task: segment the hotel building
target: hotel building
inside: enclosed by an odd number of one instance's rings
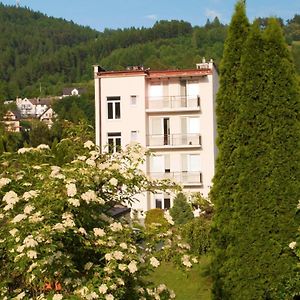
[[[155,71],[141,67],[130,67],[123,71],[105,71],[98,66],[94,66],[96,131],[96,144],[101,147],[102,151],[113,151],[134,141],[151,150],[154,154],[147,159],[143,169],[151,178],[173,178],[181,184],[186,192],[198,192],[207,197],[211,186],[214,174],[216,155],[216,126],[215,107],[216,93],[218,89],[218,75],[214,63],[202,61],[195,69]],[[166,209],[172,206],[172,196],[163,193],[151,195],[151,194],[140,195],[140,202],[134,204],[133,209],[143,212],[156,207]]]

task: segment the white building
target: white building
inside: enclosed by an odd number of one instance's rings
[[[207,196],[211,186],[214,174],[216,154],[216,134],[215,101],[218,84],[218,75],[213,62],[207,63],[203,61],[196,69],[156,71],[135,67],[122,71],[103,71],[98,66],[94,67],[95,88],[96,132],[96,144],[100,146],[103,151],[115,151],[118,146],[124,146],[135,140],[152,151],[155,155],[151,156],[143,167],[147,174],[154,178],[174,178],[183,185],[185,192],[199,192]],[[132,208],[142,211],[157,207],[166,209],[172,206],[172,196],[165,194],[152,195],[148,194],[141,196],[140,203],[136,203]]]
[[[39,118],[40,120],[41,121],[47,124],[49,128],[51,128],[54,122],[54,120],[57,116],[51,107],[50,107],[45,111],[43,112]]]
[[[36,98],[30,99],[26,98],[22,99],[23,98],[17,98],[16,100],[16,104],[19,111],[21,115],[21,117],[26,118],[38,118],[48,109],[51,104],[53,100],[53,98]]]

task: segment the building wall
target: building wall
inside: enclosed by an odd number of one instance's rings
[[[146,141],[145,132],[146,132],[145,113],[145,80],[144,76],[135,76],[131,77],[107,78],[101,78],[101,91],[100,108],[102,113],[101,128],[102,135],[101,142],[102,150],[106,152],[107,150],[107,132],[121,132],[122,145],[124,146],[130,144],[131,140],[131,131],[137,131],[137,141],[143,145],[145,145]],[[107,96],[119,96],[121,105],[121,118],[112,120],[108,119]],[[130,105],[131,96],[137,96],[136,105]]]
[[[169,78],[165,75],[160,78],[152,78],[143,73],[135,73],[125,72],[124,75],[116,74],[95,77],[96,140],[96,144],[101,146],[103,152],[109,150],[106,146],[108,139],[107,133],[121,132],[122,146],[129,144],[132,139],[132,131],[137,133],[137,140],[142,146],[146,146],[152,151],[153,156],[148,158],[142,168],[149,175],[154,178],[171,178],[183,185],[186,192],[199,192],[207,196],[211,187],[213,178],[217,151],[215,142],[216,136],[215,99],[218,86],[218,78],[217,73],[212,64],[209,65],[213,70],[212,74]],[[141,202],[133,204],[133,210],[136,209],[145,211],[155,207],[156,200],[170,199],[170,204],[172,205],[174,195],[167,195],[163,193],[156,195],[145,194],[136,196]],[[116,97],[120,97],[121,119],[108,119],[107,97]],[[165,145],[164,138],[166,123],[169,125],[168,137],[170,139]],[[190,121],[193,133],[189,135],[189,127],[186,122],[190,118],[194,119]],[[131,105],[131,96],[136,96],[136,105]],[[184,88],[183,80],[187,82],[188,87]],[[164,123],[163,119],[169,119]]]
[[[108,139],[107,133],[120,132],[122,146],[128,145],[132,142],[132,131],[137,132],[137,142],[144,146],[146,145],[145,99],[145,76],[139,76],[122,77],[112,78],[114,77],[96,79],[96,84],[98,85],[101,79],[101,87],[96,86],[100,94],[100,99],[95,99],[99,101],[99,105],[96,104],[96,108],[101,109],[101,121],[97,117],[96,120],[97,124],[101,123],[101,130],[99,125],[95,127],[98,128],[96,139],[96,143],[101,146],[103,153],[108,151],[107,143]],[[121,115],[120,119],[108,119],[107,97],[111,97],[112,96],[119,96],[121,105]],[[137,210],[144,211],[148,210],[147,197],[147,193],[136,196],[139,201],[134,203],[131,210]],[[131,96],[136,96],[136,105],[131,104]],[[146,164],[140,167],[146,172]]]

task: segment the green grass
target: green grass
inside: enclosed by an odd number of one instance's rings
[[[203,256],[200,261],[198,265],[194,266],[189,272],[184,272],[178,269],[170,263],[162,263],[160,267],[156,269],[154,273],[152,273],[149,279],[156,284],[164,283],[165,284],[176,293],[176,300],[211,300],[211,279],[209,275],[209,265],[210,261],[207,256]]]

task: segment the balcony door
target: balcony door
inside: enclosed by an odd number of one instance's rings
[[[170,143],[170,119],[168,118],[163,118],[163,129],[164,141],[164,145],[169,145]]]
[[[190,134],[199,134],[200,132],[200,118],[196,117],[188,117],[187,120],[187,133]]]
[[[190,107],[199,107],[199,102],[198,98],[199,92],[199,82],[194,80],[189,80],[187,84],[187,106]]]

